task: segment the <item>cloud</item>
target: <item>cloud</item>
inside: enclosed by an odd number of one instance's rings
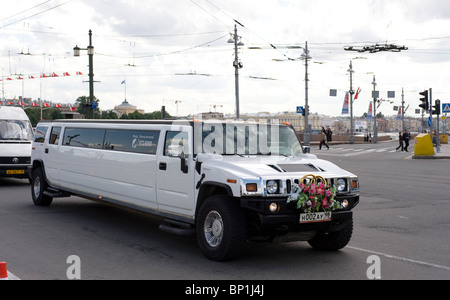
[[[238,33],[246,45],[239,50],[239,57],[245,67],[240,70],[240,84],[241,112],[273,111],[291,111],[305,102],[305,62],[286,60],[300,57],[303,49],[287,49],[288,45],[303,46],[308,42],[312,58],[309,67],[309,98],[312,111],[339,116],[345,91],[349,89],[348,65],[351,59],[355,68],[354,87],[361,86],[363,92],[355,107],[356,114],[360,115],[367,110],[373,76],[376,76],[381,95],[392,89],[400,96],[403,87],[409,105],[416,106],[420,89],[431,87],[440,98],[450,97],[447,87],[450,53],[447,29],[450,25],[448,1],[440,0],[421,1],[417,0],[346,0],[340,1],[318,0],[313,1],[297,0],[224,1],[212,0],[154,0],[150,1],[130,0],[104,1],[74,0],[58,8],[2,29],[0,37],[0,61],[4,74],[77,71],[88,74],[86,51],[78,58],[73,57],[73,46],[85,48],[88,44],[88,30],[92,29],[95,49],[94,66],[96,96],[101,100],[101,109],[110,109],[123,102],[124,88],[120,83],[127,78],[127,98],[130,103],[148,111],[158,110],[164,102],[170,113],[175,111],[174,100],[181,100],[179,114],[187,114],[209,109],[211,105],[221,105],[220,111],[234,113],[235,92],[233,60],[234,52],[233,45],[226,43],[237,19],[244,27],[238,25]],[[53,79],[44,82],[42,93],[38,81],[25,81],[25,96],[37,98],[41,95],[53,101],[73,102],[77,97],[88,94],[87,76]],[[347,45],[363,45],[386,42],[406,45],[410,50],[399,53],[379,53],[375,54],[347,52],[342,48]],[[8,7],[0,13],[0,20],[36,5],[32,0],[20,0],[15,7]],[[16,83],[5,83],[5,96],[10,97],[22,94],[22,86]],[[28,13],[6,20],[13,21],[64,2],[55,0]],[[338,89],[338,97],[329,97],[329,88]],[[387,104],[381,108],[383,113],[394,114]],[[18,55],[23,50],[32,52],[32,56]]]

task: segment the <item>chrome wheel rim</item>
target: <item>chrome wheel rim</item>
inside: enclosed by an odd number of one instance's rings
[[[214,248],[220,245],[221,242],[223,238],[223,234],[224,230],[223,220],[220,214],[216,211],[210,211],[207,216],[204,223],[204,235],[208,245]]]
[[[36,177],[34,181],[33,187],[33,191],[35,199],[39,198],[41,190],[41,182],[39,177]]]

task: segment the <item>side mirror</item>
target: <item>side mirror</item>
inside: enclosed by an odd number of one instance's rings
[[[178,157],[184,159],[186,158],[184,152],[184,146],[180,145],[169,145],[168,148],[168,156],[171,157]]]
[[[180,145],[169,145],[168,148],[168,153],[167,153],[169,157],[177,157],[181,159],[181,171],[186,174],[187,172],[188,174],[188,166],[186,160],[187,157],[186,156],[184,146]]]
[[[305,154],[309,154],[310,152],[310,146],[303,146],[303,153]]]

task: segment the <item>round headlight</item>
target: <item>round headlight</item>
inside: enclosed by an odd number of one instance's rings
[[[279,208],[277,204],[278,203],[271,203],[269,206],[269,210],[273,213],[277,212]]]
[[[273,194],[277,193],[278,189],[278,182],[275,180],[269,180],[268,182],[267,180],[266,189],[268,194]]]
[[[338,192],[341,192],[345,190],[346,184],[345,180],[341,178],[339,178],[338,180],[337,178],[336,187]]]
[[[342,207],[345,209],[348,207],[349,203],[347,199],[346,199],[342,201]]]

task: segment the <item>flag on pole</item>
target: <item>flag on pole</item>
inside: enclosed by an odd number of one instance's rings
[[[367,119],[371,119],[373,118],[373,114],[372,101],[370,101],[367,115]]]
[[[399,106],[398,114],[397,115],[396,119],[399,120],[401,119],[402,115],[402,106]]]
[[[358,87],[358,88],[355,95],[354,100],[357,100],[359,95],[361,91],[360,87]]]
[[[349,94],[347,91],[344,99],[344,101],[342,111],[341,115],[342,114],[348,114],[349,112]]]
[[[121,85],[124,84],[126,84],[126,80],[123,80],[121,83]]]
[[[382,97],[379,101],[379,102],[377,106],[377,110],[381,105],[381,104],[383,101]]]

